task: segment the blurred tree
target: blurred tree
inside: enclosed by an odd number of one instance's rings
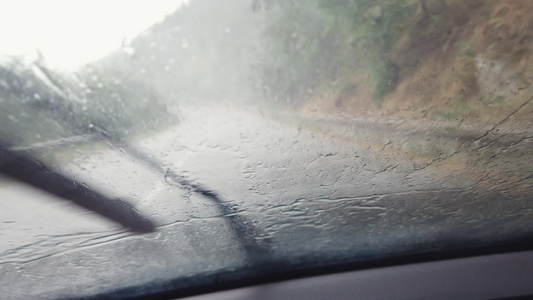
[[[258,66],[262,77],[263,88],[273,99],[286,97],[294,99],[302,99],[306,92],[318,89],[329,81],[347,82],[356,70],[362,68],[371,74],[376,98],[380,99],[394,87],[398,77],[398,67],[390,60],[390,52],[394,44],[412,24],[412,16],[416,11],[416,2],[411,0],[400,1],[388,0],[292,0],[269,10],[270,22],[264,32],[262,63]]]

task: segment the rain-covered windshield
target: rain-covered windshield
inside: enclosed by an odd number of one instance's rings
[[[1,12],[0,81],[0,290],[1,299],[45,299],[91,297],[120,297],[200,286],[262,275],[403,256],[482,247],[533,237],[533,126],[533,2],[528,0],[507,1],[365,0],[194,0],[186,1],[20,1],[5,5]]]

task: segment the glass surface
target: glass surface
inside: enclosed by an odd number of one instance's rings
[[[39,1],[8,4],[0,27],[9,29],[0,58],[0,149],[0,240],[0,293],[3,299],[49,299],[103,295],[117,297],[224,282],[251,276],[377,259],[487,246],[533,235],[533,123],[533,1],[336,0],[193,0],[155,6],[154,1],[136,2],[52,2],[44,8]],[[76,205],[70,189],[99,194],[99,200],[113,205],[122,200],[155,225],[155,232],[136,233],[109,218]],[[7,175],[12,171],[27,174],[8,153],[30,158],[42,172],[35,175],[37,185],[56,175],[72,181],[72,186],[51,194]]]

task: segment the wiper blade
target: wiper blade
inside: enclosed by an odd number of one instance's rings
[[[224,219],[234,233],[236,239],[243,249],[247,261],[255,266],[257,271],[258,266],[264,261],[268,261],[267,257],[272,253],[272,247],[270,238],[263,238],[268,235],[253,224],[252,220],[238,213],[238,206],[234,203],[224,201],[221,196],[215,191],[207,188],[201,184],[191,181],[184,176],[165,166],[165,164],[138,148],[127,143],[115,139],[110,143],[120,148],[138,161],[143,163],[163,176],[168,184],[174,185],[192,192],[200,194],[208,199],[222,215]]]
[[[118,223],[131,231],[138,233],[145,233],[154,232],[156,227],[155,223],[148,218],[142,215],[129,203],[121,199],[111,199],[91,189],[87,186],[63,175],[49,169],[37,160],[25,155],[13,151],[1,144],[0,145],[0,173],[16,179],[35,187],[72,202],[99,215]]]

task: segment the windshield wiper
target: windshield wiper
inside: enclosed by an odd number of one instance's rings
[[[122,140],[106,136],[108,142],[112,145],[119,148],[164,177],[166,182],[171,185],[199,194],[208,199],[214,206],[231,229],[237,241],[241,246],[246,258],[249,263],[258,267],[272,252],[270,238],[264,238],[266,234],[256,227],[250,219],[240,214],[237,204],[226,201],[215,191],[206,187],[199,183],[192,181],[177,172],[172,168],[167,166],[161,161],[140,149]]]
[[[0,144],[0,173],[11,177],[74,203],[97,214],[120,224],[129,230],[138,233],[145,233],[154,232],[156,226],[154,222],[141,214],[129,203],[119,198],[111,199],[81,183],[49,169],[37,160],[29,156],[21,154],[11,150],[3,144]]]

